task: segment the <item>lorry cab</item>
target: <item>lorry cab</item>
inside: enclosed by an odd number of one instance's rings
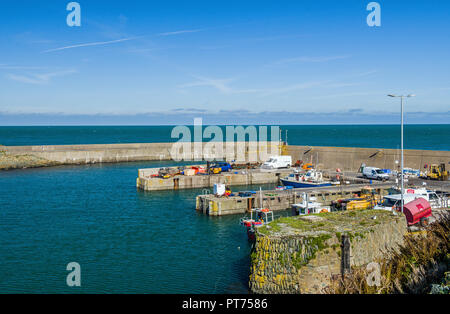
[[[291,156],[272,156],[260,167],[263,169],[272,169],[289,168],[292,164],[292,160]]]
[[[401,207],[401,196],[400,194],[396,194],[394,195],[388,195],[384,197],[383,198],[381,202],[374,207],[374,209],[381,210],[389,210],[391,211],[398,208],[399,210]],[[419,195],[405,194],[403,196],[404,200],[404,204],[406,204],[420,197]]]
[[[374,167],[364,167],[362,173],[363,177],[365,178],[378,180],[382,180],[384,181],[389,179],[389,175],[382,170],[382,169]]]

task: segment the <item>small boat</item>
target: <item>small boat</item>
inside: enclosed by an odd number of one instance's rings
[[[256,229],[263,226],[268,224],[274,220],[274,216],[272,211],[266,208],[261,208],[263,209],[257,208],[259,209],[252,209],[250,213],[250,218],[241,218],[240,222],[247,230],[247,236],[250,241],[255,241],[255,233]]]
[[[265,208],[253,208],[250,212],[250,217],[245,217],[240,219],[240,224],[246,227],[248,239],[251,241],[255,241],[255,233],[256,229],[263,226],[268,224],[274,220],[273,212],[269,209]],[[262,207],[262,192],[260,188],[260,203]]]
[[[321,213],[326,213],[331,211],[331,210],[330,206],[325,206],[321,203],[317,202],[315,197],[308,198],[308,195],[305,193],[302,194],[303,202],[301,203],[293,204],[291,205],[292,213],[293,216],[302,215],[314,214]]]
[[[322,173],[313,169],[304,174],[292,174],[285,178],[281,179],[282,184],[285,186],[291,186],[294,188],[302,188],[319,187],[332,186],[332,182],[328,181],[324,181],[323,178]]]

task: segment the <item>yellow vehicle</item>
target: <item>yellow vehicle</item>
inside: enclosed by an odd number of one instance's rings
[[[367,187],[362,189],[359,196],[355,195],[355,198],[340,199],[332,202],[332,206],[337,210],[359,210],[372,209],[377,203],[380,199],[379,195],[375,193],[374,188]]]
[[[430,179],[443,181],[448,179],[448,171],[446,171],[444,162],[439,165],[435,164],[430,165],[430,168],[427,174],[427,179]]]
[[[366,197],[364,198],[354,199],[350,201],[346,204],[346,210],[361,210],[370,209],[374,207],[376,203],[372,197]]]

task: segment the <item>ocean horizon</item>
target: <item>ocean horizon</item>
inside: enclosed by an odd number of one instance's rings
[[[179,141],[179,137],[172,138],[171,133],[175,125],[125,126],[121,125],[99,126],[0,126],[0,145],[11,146],[44,145],[116,144],[123,143],[150,143],[173,142]],[[287,130],[288,144],[294,145],[376,148],[400,149],[400,125],[390,125],[360,124],[358,125],[278,125],[282,131],[282,137],[285,141]],[[450,151],[450,124],[406,124],[404,128],[404,149],[410,149]],[[267,125],[267,139],[270,140],[270,125]],[[225,138],[225,131],[226,125],[219,125]],[[190,129],[193,135],[193,125],[185,125]],[[203,138],[204,143],[211,140],[207,138]],[[208,125],[203,125],[204,130]]]

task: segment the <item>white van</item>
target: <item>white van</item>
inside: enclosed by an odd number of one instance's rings
[[[384,181],[389,179],[389,175],[381,170],[380,168],[372,167],[364,167],[363,170],[362,174],[364,178],[379,180],[383,180]]]
[[[272,156],[260,167],[263,169],[270,169],[289,168],[292,164],[292,160],[291,156]]]

